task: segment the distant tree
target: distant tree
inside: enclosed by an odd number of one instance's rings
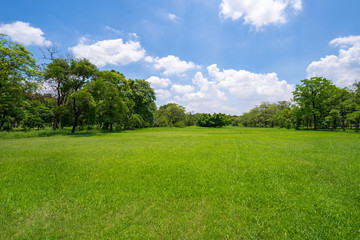
[[[325,118],[330,111],[327,104],[328,100],[333,93],[335,88],[331,81],[324,78],[318,77],[314,77],[310,79],[306,79],[302,80],[302,84],[297,85],[295,91],[293,92],[294,96],[294,100],[300,107],[304,109],[306,113],[310,114],[313,118],[314,130],[318,130],[318,123]]]
[[[348,107],[352,110],[347,114],[347,118],[350,122],[355,123],[355,131],[358,132],[359,132],[360,122],[360,82],[356,82],[352,85],[354,86],[352,93],[351,91],[351,96],[348,102]]]
[[[157,114],[156,123],[159,126],[163,127],[167,126],[171,127],[175,126],[177,127],[181,127],[185,126],[185,121],[186,123],[187,116],[185,113],[185,107],[182,106],[175,103],[167,103],[169,104],[161,105],[159,109]]]
[[[230,119],[228,115],[222,113],[218,113],[210,114],[202,113],[204,114],[200,114],[196,122],[197,126],[204,127],[222,127],[227,125],[230,123]]]

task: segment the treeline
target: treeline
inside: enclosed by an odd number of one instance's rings
[[[154,122],[154,114],[156,110],[155,99],[155,93],[147,81],[127,79],[121,73],[114,71],[99,71],[96,66],[91,63],[86,59],[60,58],[52,58],[51,62],[42,67],[38,66],[31,53],[21,45],[11,41],[4,35],[0,35],[0,130],[9,130],[15,127],[30,128],[42,128],[50,125],[54,130],[70,126],[74,133],[78,127],[91,129],[95,126],[105,129],[131,129],[152,126]]]
[[[347,129],[355,129],[356,133],[359,131],[360,115],[360,83],[356,82],[349,88],[337,88],[330,80],[320,77],[314,77],[314,78],[302,80],[293,93],[294,97],[292,102],[288,102],[284,101],[276,103],[263,103],[233,120],[233,125],[249,127],[280,127],[300,129],[301,128],[326,129],[337,129],[339,126],[344,131]]]
[[[76,59],[69,57],[56,58],[57,49],[48,47],[48,63],[38,67],[32,54],[21,45],[7,39],[6,35],[0,34],[0,130],[10,130],[14,128],[35,129],[50,127],[54,130],[71,127],[73,133],[78,129],[88,129],[99,128],[107,130],[120,129],[131,129],[147,127],[181,127],[188,126],[221,127],[227,125],[230,121],[226,114],[217,114],[185,113],[184,107],[174,103],[166,104],[157,109],[155,102],[156,98],[155,93],[147,81],[126,79],[124,75],[114,70],[101,71],[87,59]]]
[[[203,113],[185,113],[185,108],[182,106],[175,103],[169,103],[159,107],[161,108],[156,112],[155,117],[155,121],[154,126],[159,127],[175,127],[194,126],[194,125],[202,127],[222,127],[230,124],[231,120],[226,114],[218,113],[211,114]]]
[[[109,71],[101,71],[86,59],[75,59],[70,57],[60,58],[54,57],[56,52],[49,48],[49,62],[41,67],[37,65],[33,55],[23,46],[8,39],[6,35],[0,33],[0,130],[9,130],[13,128],[20,128],[29,129],[51,127],[55,130],[60,128],[71,127],[73,133],[78,129],[88,129],[99,128],[107,130],[120,129],[131,129],[154,126],[159,127],[182,127],[186,126],[219,127],[229,125],[249,127],[264,127],[329,129],[336,129],[340,126],[343,130],[355,128],[358,133],[360,121],[360,83],[356,82],[350,88],[338,88],[329,80],[319,77],[302,80],[293,93],[294,97],[292,102],[263,103],[238,117],[233,117],[220,113],[209,114],[203,113],[186,113],[184,107],[174,103],[166,104],[157,109],[155,102],[156,98],[155,93],[147,81],[126,79],[124,75],[113,70]]]

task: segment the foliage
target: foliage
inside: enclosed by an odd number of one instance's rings
[[[155,122],[155,126],[164,127],[184,127],[186,122],[187,116],[185,113],[185,108],[182,106],[175,103],[167,103],[169,104],[162,105],[157,112]]]
[[[204,127],[222,127],[230,124],[230,119],[228,115],[221,113],[208,114],[204,113],[204,114],[199,115],[196,122],[197,126]]]
[[[36,62],[32,55],[24,46],[9,40],[4,34],[0,34],[0,130],[9,130],[25,116],[24,107],[26,104],[26,93],[33,91],[36,86],[36,81],[40,75],[39,68],[36,64]]]

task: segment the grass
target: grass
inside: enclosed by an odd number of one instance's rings
[[[294,131],[290,130],[237,128],[210,129],[190,127],[181,129],[147,129],[117,133],[86,135],[62,135],[26,138],[0,137],[0,239],[300,239],[360,239],[360,134],[335,132]]]

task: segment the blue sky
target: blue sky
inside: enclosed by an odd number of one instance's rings
[[[148,80],[156,91],[158,106],[168,102],[176,102],[186,107],[188,111],[201,112],[222,112],[238,115],[263,101],[278,101],[291,99],[294,88],[302,79],[314,76],[327,77],[340,87],[348,86],[356,80],[360,80],[360,16],[358,12],[360,8],[360,1],[356,0],[339,1],[335,0],[207,0],[151,0],[66,1],[38,1],[19,0],[3,2],[0,11],[0,32],[6,33],[10,38],[23,44],[34,53],[36,58],[41,58],[39,47],[43,44],[56,44],[64,53],[70,53],[76,57],[89,59],[101,69],[114,69],[123,73],[127,78]]]

